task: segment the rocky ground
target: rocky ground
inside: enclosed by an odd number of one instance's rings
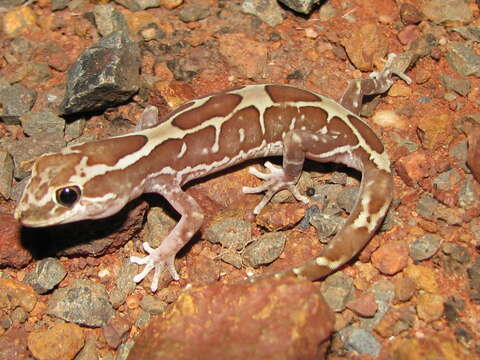
[[[75,0],[2,0],[0,8],[0,359],[319,359],[478,359],[480,351],[480,188],[480,146],[480,28],[478,0],[277,1],[269,0],[140,0],[95,1]],[[256,219],[249,215],[261,196],[242,194],[242,187],[259,184],[243,165],[187,187],[206,213],[205,225],[175,261],[181,280],[173,282],[165,272],[156,293],[149,291],[150,276],[138,285],[131,280],[140,268],[128,261],[130,255],[143,255],[142,241],[157,245],[179,219],[165,200],[152,196],[142,197],[111,218],[41,229],[20,228],[12,214],[28,178],[33,159],[46,152],[57,151],[66,145],[132,132],[145,106],[157,105],[161,116],[191,98],[238,85],[256,83],[286,83],[309,89],[338,100],[349,81],[381,69],[389,52],[404,55],[412,85],[398,79],[386,95],[369,98],[362,112],[387,147],[395,174],[395,200],[380,231],[355,260],[320,283],[266,279],[256,283],[240,282],[243,278],[296,265],[317,254],[342,223],[357,197],[358,175],[344,168],[307,163],[299,185],[317,206],[309,209],[281,191]]]

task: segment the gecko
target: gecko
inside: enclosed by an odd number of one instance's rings
[[[243,187],[243,193],[264,193],[264,197],[252,211],[258,215],[276,192],[287,188],[298,201],[308,203],[309,199],[295,188],[306,158],[319,162],[336,162],[358,170],[362,175],[358,199],[345,224],[319,255],[299,266],[277,273],[276,277],[291,276],[314,280],[324,277],[352,259],[367,244],[384,218],[392,199],[393,183],[389,159],[383,144],[375,133],[359,116],[363,96],[384,93],[392,86],[394,74],[408,82],[409,78],[402,72],[391,70],[393,54],[382,71],[373,73],[370,77],[351,81],[344,94],[338,102],[311,91],[288,85],[267,84],[245,85],[207,95],[188,101],[162,118],[158,118],[158,110],[152,106],[147,107],[141,115],[137,131],[116,137],[68,146],[59,152],[41,155],[33,165],[31,175],[14,213],[16,219],[27,227],[42,227],[90,219],[106,218],[118,212],[130,201],[145,193],[157,193],[163,196],[181,216],[179,222],[155,250],[146,241],[143,246],[148,255],[144,257],[132,256],[130,261],[145,266],[133,279],[139,283],[153,270],[151,291],[157,290],[160,275],[165,268],[176,281],[180,278],[174,266],[175,256],[200,228],[205,218],[202,210],[194,198],[182,190],[182,186],[191,181],[251,159],[283,155],[283,166],[277,166],[267,161],[263,172],[251,166],[248,172],[264,181],[259,187]]]

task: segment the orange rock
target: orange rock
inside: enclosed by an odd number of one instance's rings
[[[137,339],[127,359],[141,360],[146,359],[154,360],[213,359],[247,359],[252,360],[281,358],[286,359],[323,359],[330,334],[333,328],[334,319],[333,314],[324,301],[315,284],[294,279],[275,280],[270,277],[253,283],[246,281],[233,284],[215,283],[211,285],[195,288],[181,294],[177,302],[149,325]]]
[[[400,271],[407,266],[408,262],[408,256],[409,252],[407,244],[403,241],[390,241],[383,245],[376,251],[372,255],[371,259],[374,266],[382,273],[388,275],[393,275]]]
[[[26,312],[30,312],[34,308],[37,301],[37,297],[35,292],[32,287],[19,281],[14,279],[0,278],[0,308],[8,309],[12,310],[19,306],[23,308]]]
[[[363,294],[359,297],[348,302],[347,301],[346,307],[352,310],[359,315],[363,317],[373,317],[378,309],[378,306],[375,300],[375,297],[373,293],[368,292]]]
[[[0,267],[8,266],[18,268],[26,266],[32,259],[31,253],[23,247],[21,240],[21,225],[14,219],[12,215],[4,214],[0,214]]]
[[[417,301],[416,307],[419,318],[428,322],[434,321],[440,319],[443,314],[444,308],[444,300],[442,295],[425,293],[418,296]]]
[[[419,265],[409,265],[404,271],[406,275],[413,279],[415,281],[417,289],[421,289],[431,293],[437,293],[438,291],[437,275],[435,274],[434,270],[425,266]]]
[[[23,30],[30,28],[36,25],[36,18],[35,14],[32,9],[27,6],[22,6],[14,9],[8,12],[3,15],[3,31],[6,35],[11,36],[19,33]]]
[[[54,325],[51,329],[45,330],[38,330],[29,334],[28,339],[28,347],[36,359],[43,360],[71,360],[80,350],[83,346],[85,341],[82,329],[78,325],[69,323],[59,323]]]
[[[421,141],[424,148],[432,150],[435,150],[443,146],[448,146],[453,137],[453,120],[446,114],[440,114],[436,115],[432,115],[420,118],[418,124],[417,133]]]
[[[432,164],[429,161],[425,152],[421,151],[416,151],[406,156],[402,157],[396,162],[395,167],[398,174],[407,186],[414,186],[419,181],[429,175]]]

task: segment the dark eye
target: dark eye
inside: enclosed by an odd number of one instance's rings
[[[58,203],[64,206],[69,207],[73,205],[79,198],[81,193],[80,188],[77,186],[70,186],[68,187],[62,188],[57,190],[56,193],[56,199]]]

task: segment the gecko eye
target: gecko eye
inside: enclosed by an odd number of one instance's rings
[[[65,187],[57,190],[56,193],[56,199],[58,203],[64,206],[69,207],[73,205],[80,197],[81,192],[79,187],[77,186],[68,186],[70,187]]]

